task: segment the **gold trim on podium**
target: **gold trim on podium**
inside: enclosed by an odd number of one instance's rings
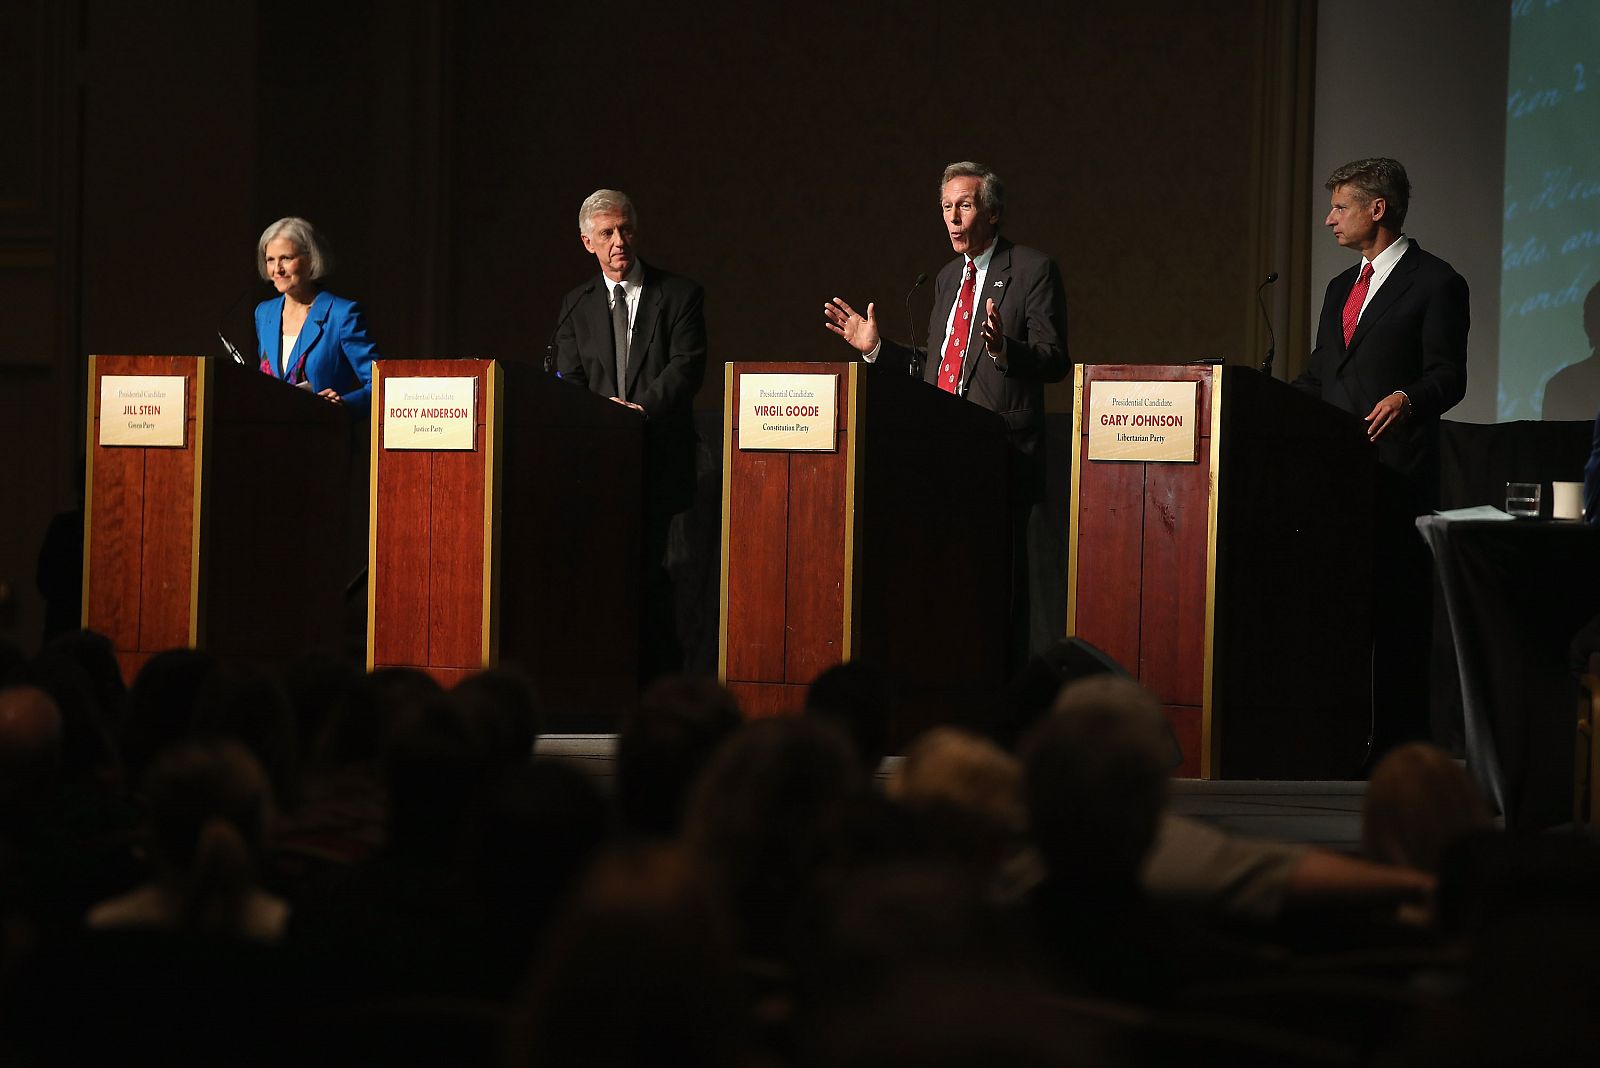
[[[89,362],[86,432],[86,449],[84,495],[82,582],[80,605],[80,621],[83,629],[89,629],[91,536],[93,513],[94,487],[94,460],[97,439],[96,412],[99,396],[99,356],[90,355]]]
[[[382,414],[385,409],[383,377],[381,361],[373,361],[371,365],[372,377],[370,394],[374,402],[370,410],[368,555],[366,630],[365,639],[365,664],[367,672],[373,671],[375,664],[375,631],[377,551],[378,497]]]
[[[856,561],[856,547],[862,515],[857,498],[857,487],[864,448],[860,438],[861,430],[862,391],[858,363],[852,362],[848,367],[848,386],[849,408],[846,425],[846,457],[844,505],[846,516],[844,527],[841,660],[849,662],[859,641],[857,602],[859,587],[855,580]]]
[[[501,511],[497,506],[501,496],[503,468],[502,428],[497,414],[503,405],[503,378],[499,363],[490,360],[484,374],[485,423],[484,494],[483,509],[484,561],[481,612],[481,663],[486,668],[498,666],[500,607],[495,591],[500,587]]]
[[[1205,607],[1200,769],[1200,779],[1212,779],[1220,766],[1220,756],[1213,728],[1214,692],[1214,648],[1216,631],[1217,575],[1217,554],[1221,485],[1222,408],[1226,367],[1218,364],[1210,375],[1211,396],[1209,461],[1208,522],[1206,565],[1206,598]]]
[[[1076,634],[1076,624],[1080,497],[1082,470],[1082,420],[1084,386],[1084,365],[1078,363],[1074,368],[1072,443],[1072,458],[1069,507],[1066,596],[1066,637]]]
[[[209,372],[209,360],[195,360],[194,394],[195,398],[193,415],[195,430],[192,442],[193,454],[191,540],[188,627],[188,644],[190,648],[199,648],[199,636],[203,631],[203,600],[201,596],[202,569],[205,555],[204,546],[206,530],[205,509],[205,455],[212,434],[207,413],[214,378]]]
[[[730,507],[731,473],[734,435],[733,426],[735,399],[735,376],[732,365],[725,365],[723,447],[721,514],[722,518],[719,589],[718,681],[725,684],[727,679],[728,637],[729,548],[731,516]]]

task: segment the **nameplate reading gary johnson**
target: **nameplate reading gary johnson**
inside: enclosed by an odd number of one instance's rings
[[[745,450],[835,451],[836,407],[838,376],[834,374],[802,373],[747,373],[739,375],[739,411],[738,448]]]
[[[476,377],[383,377],[383,447],[388,450],[433,450],[472,451],[476,445]]]
[[[1088,460],[1095,461],[1191,462],[1197,461],[1198,386],[1196,382],[1119,381],[1095,380],[1089,386]]]

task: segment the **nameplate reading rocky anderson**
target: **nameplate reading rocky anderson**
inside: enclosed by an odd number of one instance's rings
[[[476,377],[395,377],[383,376],[383,447],[388,450],[472,451],[476,445]]]
[[[746,373],[739,376],[739,412],[738,447],[743,450],[836,451],[836,406],[838,378],[837,374],[797,373]]]
[[[1189,462],[1197,461],[1198,382],[1147,382],[1095,380],[1089,386],[1088,460],[1095,461]]]
[[[99,445],[107,446],[182,447],[185,443],[186,378],[182,376],[147,376],[103,375],[100,380],[100,412]]]

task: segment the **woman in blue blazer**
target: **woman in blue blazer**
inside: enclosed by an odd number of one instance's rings
[[[355,419],[365,417],[370,403],[371,361],[380,357],[368,335],[360,305],[322,290],[320,281],[331,269],[331,256],[310,221],[288,216],[269,225],[258,241],[258,272],[280,295],[259,304],[254,312],[260,370],[286,382],[309,389],[347,408]]]

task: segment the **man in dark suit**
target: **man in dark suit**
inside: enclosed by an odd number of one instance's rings
[[[1402,231],[1411,192],[1404,166],[1390,158],[1357,160],[1336,170],[1325,183],[1332,196],[1326,223],[1341,246],[1361,254],[1361,262],[1338,275],[1328,286],[1309,366],[1293,385],[1365,420],[1380,463],[1379,521],[1377,531],[1374,679],[1375,755],[1395,743],[1427,735],[1427,671],[1432,600],[1431,560],[1411,521],[1439,504],[1439,418],[1464,397],[1470,300],[1467,283],[1448,263],[1426,252]]]
[[[1045,461],[1044,384],[1062,380],[1069,369],[1066,304],[1060,271],[1045,253],[1012,243],[998,233],[1004,210],[1004,187],[996,173],[979,163],[960,162],[946,167],[940,183],[941,213],[953,249],[958,255],[937,276],[928,334],[930,348],[906,346],[880,336],[872,302],[863,317],[839,297],[824,305],[826,327],[854,347],[866,361],[902,368],[915,361],[923,364],[923,380],[998,413],[1007,424],[1012,457],[1011,488],[1012,516],[1014,668],[1020,667],[1030,646],[1057,640],[1060,633],[1036,633],[1029,643],[1029,577],[1042,575],[1047,552],[1043,511]],[[1029,569],[1030,556],[1040,563]]]
[[[693,281],[644,264],[635,253],[636,214],[631,200],[623,192],[600,189],[584,200],[578,216],[583,246],[598,260],[602,273],[567,294],[560,306],[556,364],[561,377],[641,413],[645,419],[644,504],[645,586],[642,663],[644,679],[683,669],[683,654],[677,628],[676,602],[682,598],[668,574],[667,555],[673,532],[694,500],[696,437],[693,420],[693,399],[703,379],[707,347],[703,311],[703,289]]]

